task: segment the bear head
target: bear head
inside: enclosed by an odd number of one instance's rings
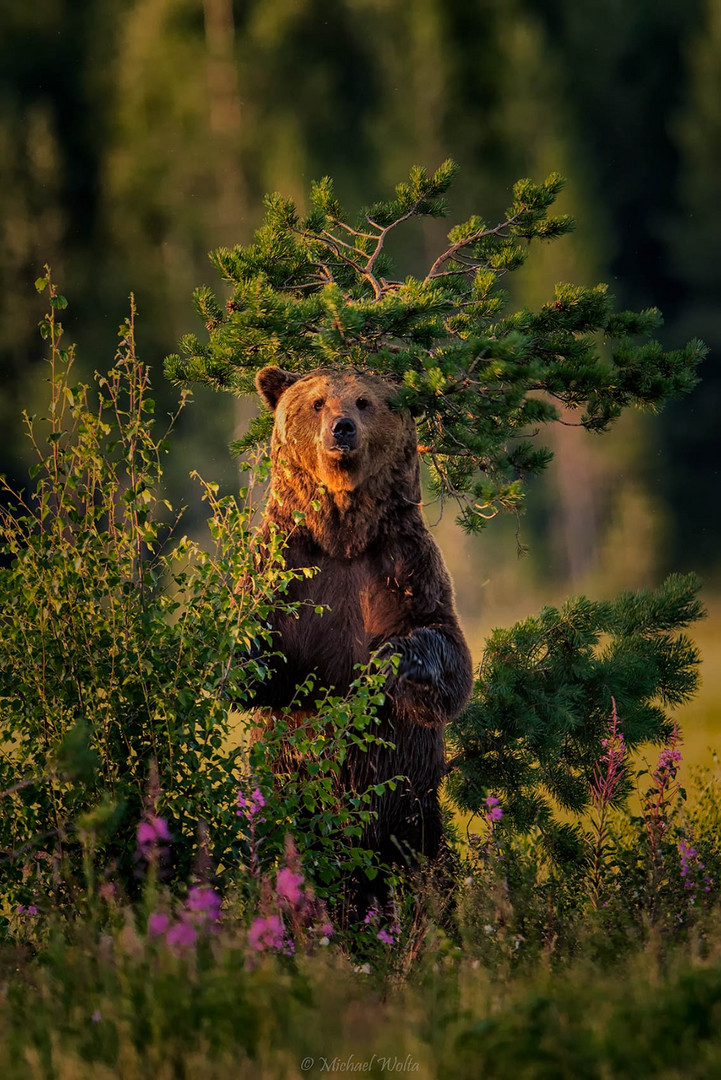
[[[269,365],[256,376],[256,386],[262,398],[275,414],[272,448],[274,462],[282,459],[291,470],[298,470],[333,493],[353,492],[372,484],[374,478],[397,476],[399,467],[417,474],[417,438],[414,421],[408,411],[393,407],[396,389],[380,377],[356,372],[320,368],[301,376]]]

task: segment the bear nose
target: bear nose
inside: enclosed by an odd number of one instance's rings
[[[356,433],[356,426],[353,420],[349,418],[342,417],[335,420],[331,427],[331,432],[334,438],[338,441],[346,440],[352,438]]]

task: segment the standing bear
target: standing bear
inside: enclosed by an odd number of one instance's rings
[[[444,726],[462,710],[472,690],[471,657],[457,618],[451,581],[441,555],[424,522],[421,511],[420,473],[415,424],[408,411],[392,407],[395,389],[379,377],[320,368],[302,376],[270,366],[257,373],[256,388],[275,415],[271,449],[272,470],[265,529],[273,522],[286,538],[286,568],[318,567],[318,574],[292,582],[287,599],[308,601],[295,617],[278,613],[272,626],[281,656],[272,675],[258,686],[255,704],[287,712],[299,685],[313,672],[321,685],[343,695],[356,676],[354,666],[367,663],[376,650],[401,656],[397,672],[389,675],[379,734],[396,748],[373,745],[368,752],[350,747],[342,782],[356,792],[393,777],[403,777],[394,791],[388,789],[375,803],[377,815],[362,842],[387,862],[412,861],[418,853],[433,860],[443,837],[438,790],[444,771]],[[318,604],[326,609],[321,616],[314,612]]]

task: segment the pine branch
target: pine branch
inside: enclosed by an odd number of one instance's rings
[[[455,258],[457,252],[470,245],[490,236],[509,236],[501,231],[516,223],[525,211],[524,208],[493,228],[480,230],[466,238],[458,241],[449,248],[436,259],[425,278],[426,282],[441,276],[447,276],[449,272],[443,275],[438,272],[443,265],[448,261]],[[471,269],[475,271],[480,268],[483,264],[475,260],[463,273],[468,273]]]
[[[236,393],[252,392],[255,371],[278,362],[303,373],[322,365],[376,373],[397,387],[397,403],[419,415],[420,438],[436,456],[438,490],[462,503],[460,523],[473,532],[500,508],[518,511],[526,478],[546,468],[551,452],[533,442],[548,422],[605,432],[628,407],[655,408],[693,388],[705,347],[697,340],[672,353],[649,337],[661,320],[657,311],[616,313],[605,287],[556,286],[554,298],[537,311],[510,311],[499,279],[523,265],[534,239],[556,240],[573,226],[569,218],[548,216],[563,183],[555,174],[539,185],[525,180],[514,185],[512,205],[501,222],[489,229],[477,215],[448,232],[449,245],[435,258],[424,278],[396,279],[386,248],[387,236],[414,217],[442,215],[455,167],[447,161],[432,175],[414,168],[408,182],[397,186],[394,199],[363,211],[358,228],[347,220],[328,177],[311,187],[312,212],[301,222],[293,203],[277,194],[267,197],[267,218],[251,246],[216,251],[211,259],[234,291],[224,308],[206,287],[196,292],[196,305],[210,337],[205,345],[191,334],[182,339],[180,355],[166,358],[166,372],[176,382],[200,381]],[[560,416],[552,401],[580,409],[577,423]],[[610,344],[601,352],[600,338]]]

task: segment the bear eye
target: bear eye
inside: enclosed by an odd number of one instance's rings
[[[324,405],[324,399],[316,399],[313,404],[313,409],[317,412],[321,411]]]
[[[367,399],[361,397],[356,400],[356,406],[359,410],[363,410],[369,407],[370,403]]]

